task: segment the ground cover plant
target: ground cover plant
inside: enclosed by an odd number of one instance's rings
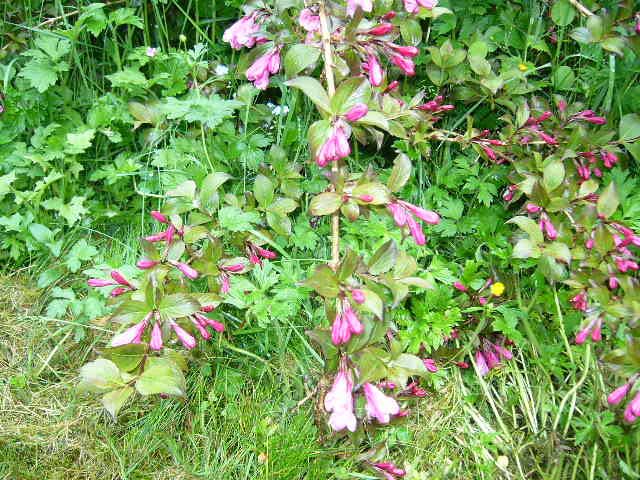
[[[226,3],[162,1],[65,4],[40,0],[3,5],[0,129],[0,254],[5,264],[0,291],[2,412],[0,424],[0,473],[7,478],[638,478],[637,418],[640,414],[638,331],[638,251],[637,162],[640,157],[640,8],[632,2],[379,1]]]

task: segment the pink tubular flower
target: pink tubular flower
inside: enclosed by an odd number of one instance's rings
[[[478,350],[475,355],[475,360],[477,368],[478,373],[480,376],[484,376],[488,374],[490,370],[487,364],[487,362],[484,355],[482,351]]]
[[[541,207],[535,204],[531,203],[527,203],[525,207],[527,212],[532,214],[540,212],[542,209]]]
[[[364,326],[360,321],[357,315],[347,300],[345,298],[343,309],[343,315],[346,322],[347,323],[352,334],[359,335],[364,331]]]
[[[152,328],[151,337],[149,345],[151,349],[157,351],[162,349],[163,347],[162,331],[161,328],[160,323],[157,319]]]
[[[266,89],[269,83],[269,76],[275,74],[280,70],[280,47],[275,47],[268,52],[257,59],[246,71],[246,76],[249,81],[253,82],[255,87],[262,90]]]
[[[368,114],[368,106],[364,103],[358,103],[352,107],[344,116],[345,120],[349,122],[354,122],[359,120]]]
[[[611,276],[608,281],[609,288],[612,290],[614,290],[618,288],[619,284],[617,277],[613,276]]]
[[[629,403],[629,406],[631,410],[635,416],[640,416],[640,391],[638,391],[634,397]]]
[[[500,345],[494,344],[492,344],[492,347],[497,354],[498,354],[500,358],[502,358],[506,360],[510,360],[514,357],[513,356],[512,352],[508,349]]]
[[[369,383],[365,383],[363,387],[366,400],[366,410],[369,416],[377,419],[379,423],[385,424],[389,423],[391,416],[399,413],[400,408],[396,400],[386,395],[376,387]]]
[[[553,224],[547,215],[541,215],[539,224],[540,228],[546,235],[549,240],[556,240],[558,236],[557,230],[555,228]]]
[[[110,294],[112,298],[113,297],[117,297],[129,291],[129,289],[125,287],[117,287],[112,290]]]
[[[424,360],[423,358],[423,363],[429,372],[434,373],[438,371],[438,368],[434,360],[430,358],[425,358]]]
[[[90,287],[99,287],[112,286],[117,284],[111,280],[108,280],[96,278],[91,278],[87,281],[87,285]]]
[[[169,263],[175,267],[189,279],[194,280],[198,278],[199,274],[197,271],[187,264],[182,262],[170,261]]]
[[[486,350],[488,351],[483,351],[483,355],[485,359],[488,368],[491,370],[496,367],[500,364],[500,360],[498,356],[495,352],[491,350]]]
[[[312,9],[308,8],[304,8],[300,13],[298,21],[301,26],[308,32],[316,32],[320,30],[320,17],[314,13]]]
[[[332,340],[333,344],[337,346],[348,342],[351,337],[351,333],[348,322],[345,320],[339,311],[336,315],[332,324]]]
[[[438,4],[438,0],[404,0],[404,6],[406,11],[413,14],[418,13],[419,7],[423,7],[429,10],[433,8]]]
[[[631,389],[632,383],[628,382],[617,388],[608,395],[607,399],[608,405],[618,405],[626,396]]]
[[[393,31],[394,26],[390,23],[385,22],[378,25],[370,29],[366,32],[370,35],[379,36],[383,36],[388,34]]]
[[[136,264],[139,269],[143,269],[144,270],[152,268],[158,264],[160,262],[147,259],[141,259]]]
[[[418,223],[415,220],[412,215],[407,215],[407,225],[410,233],[413,238],[416,245],[421,246],[426,245],[426,238],[422,229],[422,226]]]
[[[435,225],[440,224],[440,216],[436,212],[430,211],[409,203],[401,200],[397,200],[397,203],[404,207],[406,209],[421,220],[428,224]]]
[[[354,289],[350,291],[353,299],[356,303],[360,304],[364,303],[365,299],[365,296],[363,291],[358,289]]]
[[[329,420],[329,424],[334,431],[340,431],[346,428],[353,433],[356,430],[357,420],[354,413],[352,392],[353,384],[351,373],[342,366],[336,375],[331,389],[326,395],[324,399],[324,406],[327,412],[331,413]]]
[[[190,318],[190,319],[193,324],[200,334],[205,340],[209,340],[211,338],[211,334],[208,332],[206,328],[207,324],[206,322],[202,321],[197,317],[195,315]]]
[[[598,116],[591,110],[585,110],[575,114],[571,117],[570,121],[574,121],[581,120],[591,124],[600,125],[606,124],[606,118]]]
[[[629,270],[636,271],[640,268],[637,263],[631,260],[620,257],[616,257],[615,260],[616,265],[620,272],[625,273]]]
[[[348,17],[353,17],[358,7],[360,7],[363,12],[371,12],[373,8],[372,0],[347,0],[347,5],[346,12]]]
[[[166,224],[170,223],[169,222],[168,218],[160,212],[155,210],[150,212],[150,214],[153,218],[159,222]]]
[[[230,278],[228,274],[224,273],[223,273],[219,275],[220,289],[221,293],[226,294],[230,291]]]
[[[233,49],[239,50],[243,47],[251,48],[255,45],[258,38],[256,34],[260,29],[260,25],[256,22],[257,12],[254,12],[249,15],[242,17],[227,29],[223,35],[223,41],[229,43]]]
[[[612,168],[618,162],[618,158],[617,155],[612,152],[611,152],[604,150],[600,152],[600,153],[603,163],[606,168]]]
[[[144,319],[135,325],[127,329],[123,332],[113,337],[111,342],[111,346],[114,347],[131,344],[138,344],[140,343],[145,330],[148,325],[152,313],[148,313]]]
[[[629,423],[632,423],[636,421],[637,417],[633,412],[631,405],[631,401],[625,408],[623,416],[625,421]]]
[[[463,284],[459,281],[455,281],[453,284],[454,288],[462,292],[467,292],[468,290],[468,288]]]
[[[593,342],[597,342],[601,341],[602,337],[601,327],[602,323],[601,317],[599,317],[596,322],[591,332],[591,338]]]
[[[189,333],[176,323],[175,321],[171,320],[170,324],[176,335],[185,348],[189,349],[193,349],[196,345],[196,339]]]
[[[401,69],[406,75],[411,76],[415,75],[415,66],[414,62],[410,59],[406,57],[399,55],[391,55],[389,59],[395,65]]]
[[[277,258],[277,254],[274,252],[267,249],[262,248],[258,246],[255,246],[255,249],[259,256],[263,258],[272,260]]]
[[[392,462],[380,462],[372,464],[374,468],[384,473],[387,480],[394,480],[398,477],[403,477],[406,475],[406,471],[398,467]]]
[[[112,279],[118,283],[119,284],[124,286],[131,287],[131,285],[127,279],[119,272],[117,270],[113,270],[110,275],[111,275]]]
[[[395,52],[403,57],[407,57],[412,58],[419,54],[419,49],[414,46],[401,46],[390,42],[389,47],[395,51]]]
[[[346,124],[341,120],[337,120],[334,124],[326,140],[316,153],[316,163],[321,167],[325,167],[328,163],[339,160],[346,157],[352,152],[348,140],[350,134],[350,130]]]
[[[238,273],[242,271],[245,267],[242,263],[237,263],[239,264],[225,265],[221,266],[220,269],[227,272],[234,273]]]
[[[440,218],[437,213],[433,212],[400,200],[396,200],[386,205],[392,216],[394,221],[398,227],[402,227],[407,226],[413,238],[416,245],[423,245],[427,242],[421,225],[417,223],[413,216],[418,218],[426,223],[434,225],[440,222]]]
[[[381,85],[383,78],[383,72],[377,56],[369,52],[367,60],[367,68],[368,72],[369,80],[372,85],[376,87]]]

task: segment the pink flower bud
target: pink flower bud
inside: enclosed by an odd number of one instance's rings
[[[415,66],[413,61],[407,58],[400,55],[391,55],[390,60],[393,64],[400,68],[406,75],[411,76],[415,75]]]
[[[434,373],[438,371],[438,368],[434,360],[430,358],[425,358],[424,360],[423,358],[423,363],[429,372]]]
[[[369,53],[367,60],[367,65],[369,76],[369,80],[372,85],[377,87],[381,85],[383,77],[383,72],[377,57],[373,54]]]
[[[92,278],[87,281],[88,286],[93,287],[100,287],[111,286],[115,285],[114,281],[95,278]]]
[[[500,345],[495,345],[494,343],[493,347],[500,357],[506,360],[510,360],[514,357],[513,356],[512,352],[508,349]]]
[[[206,330],[206,322],[204,325],[200,322],[196,319],[198,318],[191,317],[191,321],[195,327],[199,332],[203,339],[208,340],[211,338],[211,334]]]
[[[498,356],[492,351],[484,351],[483,354],[486,362],[489,369],[490,370],[494,368],[500,364],[500,360]]]
[[[152,268],[158,264],[159,262],[147,259],[141,259],[136,264],[139,269],[143,269],[144,270]]]
[[[462,292],[466,292],[468,289],[465,285],[458,281],[455,281],[453,284],[454,288]]]
[[[467,362],[463,361],[460,361],[456,362],[456,364],[459,368],[463,369],[467,369],[469,368],[469,364]]]
[[[636,421],[637,417],[633,412],[631,405],[631,401],[625,408],[623,416],[625,421],[629,423],[632,423]]]
[[[488,374],[490,369],[489,368],[486,361],[485,357],[481,351],[477,351],[475,355],[475,359],[477,367],[478,373],[480,376],[484,376]]]
[[[367,115],[368,111],[368,106],[364,103],[357,103],[346,113],[344,117],[347,121],[352,122],[358,121],[362,118]]]
[[[575,342],[578,346],[584,343],[588,337],[590,332],[590,329],[591,328],[587,327],[577,333],[575,338]]]
[[[332,343],[337,346],[346,343],[350,340],[351,336],[351,331],[348,324],[340,313],[337,313],[332,325]]]
[[[480,145],[482,149],[489,158],[490,159],[495,161],[497,158],[495,151],[489,147],[484,145]]]
[[[404,201],[398,200],[397,202],[408,210],[414,215],[423,221],[428,224],[435,225],[440,224],[440,216],[435,212],[428,210],[422,208]]]
[[[237,273],[242,271],[245,267],[242,263],[237,263],[239,264],[226,265],[222,265],[220,268],[221,270],[232,273]]]
[[[399,85],[399,81],[395,80],[394,80],[386,87],[383,93],[388,93],[393,91],[397,89]]]
[[[417,223],[412,216],[408,215],[406,221],[407,221],[407,225],[416,245],[421,246],[426,245],[426,238],[423,231],[421,224]]]
[[[169,222],[168,218],[160,212],[155,210],[150,212],[150,214],[153,218],[159,222],[163,223],[168,224]]]
[[[145,330],[148,324],[149,319],[152,314],[150,313],[141,321],[135,325],[127,329],[123,332],[117,335],[113,338],[111,342],[111,346],[114,347],[131,344],[138,344],[140,343]]]
[[[129,289],[125,287],[117,287],[112,290],[110,294],[112,298],[113,297],[117,297],[129,291]]]
[[[173,262],[169,262],[188,278],[194,280],[199,277],[199,273],[194,269],[187,264],[182,262],[178,262],[172,261]]]
[[[397,14],[396,12],[391,10],[391,11],[388,12],[381,17],[383,21],[391,20],[397,16]]]
[[[488,302],[488,299],[485,297],[479,297],[478,301],[481,306],[485,306]]]
[[[608,281],[609,288],[613,290],[618,288],[619,284],[617,277],[613,276],[611,276]]]
[[[362,304],[364,303],[366,299],[365,295],[363,291],[358,289],[353,289],[352,291],[351,289],[351,294],[354,301],[358,304]]]
[[[230,280],[228,275],[227,274],[223,274],[219,276],[219,279],[221,287],[220,290],[222,294],[227,294],[230,290],[231,285],[230,284]]]
[[[640,416],[640,391],[636,393],[636,394],[629,404],[631,410],[635,416]]]
[[[264,90],[268,87],[270,75],[276,74],[280,68],[280,51],[278,47],[275,47],[256,60],[254,62],[246,71],[246,76],[249,81],[253,82],[255,87],[259,89]]]
[[[367,31],[370,35],[379,36],[383,36],[388,34],[392,31],[394,27],[391,23],[383,23],[374,27]]]
[[[611,405],[618,405],[625,398],[629,391],[631,387],[631,383],[626,383],[612,391],[607,398],[607,402]]]
[[[347,323],[352,334],[359,335],[364,331],[364,327],[355,312],[347,302],[343,311],[343,317],[345,322]]]
[[[391,48],[401,56],[406,57],[413,58],[419,54],[419,48],[412,46],[402,46],[391,43],[390,42],[389,47]]]
[[[592,330],[591,335],[591,337],[592,341],[597,342],[601,341],[602,337],[601,332],[601,322],[602,324],[601,318],[598,318],[595,325]]]
[[[156,321],[153,326],[151,334],[151,337],[149,345],[151,349],[157,351],[162,349],[163,347],[162,331],[160,326],[160,322]]]
[[[527,203],[525,207],[527,212],[532,214],[540,212],[542,209],[541,207],[535,204],[531,203]]]
[[[131,287],[131,285],[127,280],[121,273],[116,270],[112,270],[111,275],[112,279],[118,283],[118,284],[126,286]]]
[[[558,143],[557,139],[554,137],[542,131],[538,131],[537,133],[540,138],[547,144],[552,145],[557,145]]]

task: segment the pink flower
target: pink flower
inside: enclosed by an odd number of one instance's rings
[[[397,203],[404,207],[414,215],[426,223],[433,225],[436,225],[440,223],[440,217],[436,212],[430,211],[409,203],[401,200],[397,200]]]
[[[348,17],[353,17],[358,7],[360,7],[363,12],[371,12],[373,8],[372,0],[347,0],[347,7],[346,12]]]
[[[483,352],[484,357],[487,365],[489,369],[490,370],[494,368],[500,364],[500,360],[499,358],[494,351],[490,350],[488,350]]]
[[[491,344],[495,352],[497,352],[500,357],[506,359],[506,360],[510,360],[514,357],[513,356],[512,352],[508,349],[500,345],[495,344]]]
[[[118,283],[118,284],[123,285],[128,287],[132,287],[132,286],[128,281],[121,273],[116,270],[112,270],[111,275],[112,279]]]
[[[129,289],[124,287],[117,287],[112,290],[110,294],[112,298],[113,297],[117,297],[129,291]]]
[[[333,344],[337,346],[348,342],[351,337],[351,333],[348,322],[347,323],[339,311],[335,317],[332,326],[332,340]]]
[[[606,124],[606,120],[604,117],[596,116],[592,110],[585,110],[580,112],[579,112],[572,116],[570,120],[571,121],[581,120],[591,124],[600,125]]]
[[[604,166],[607,168],[612,168],[618,162],[618,158],[617,155],[612,152],[611,152],[604,150],[600,152],[603,162]]]
[[[421,225],[415,221],[414,216],[408,215],[406,220],[409,231],[414,240],[415,244],[419,246],[422,246],[426,244],[426,238],[422,229]]]
[[[382,472],[387,480],[396,480],[396,477],[403,477],[406,475],[406,471],[398,467],[392,462],[380,462],[372,464],[374,468]]]
[[[636,394],[629,404],[629,406],[631,410],[635,416],[640,416],[640,391],[636,393]]]
[[[540,212],[542,209],[541,207],[535,204],[531,203],[527,203],[525,207],[527,212],[532,214]]]
[[[87,281],[87,285],[91,287],[99,287],[112,286],[116,284],[113,281],[109,280],[95,278],[91,278]]]
[[[207,324],[206,322],[202,321],[197,317],[195,315],[190,318],[192,323],[199,332],[201,335],[205,340],[209,340],[211,338],[211,334],[208,332],[206,328]]]
[[[592,341],[597,342],[601,341],[602,337],[601,332],[601,327],[602,321],[600,317],[599,317],[596,322],[591,333],[591,337]]]
[[[419,49],[414,46],[403,46],[392,43],[388,44],[388,46],[401,56],[406,57],[413,58],[419,54]]]
[[[419,7],[423,7],[428,9],[432,9],[438,4],[438,0],[404,0],[404,6],[406,11],[413,14],[418,13]]]
[[[157,55],[158,51],[158,49],[154,47],[148,47],[145,52],[148,57],[154,57]]]
[[[400,200],[387,204],[387,207],[391,213],[397,226],[402,227],[407,226],[417,246],[426,244],[426,239],[421,225],[417,223],[413,216],[417,217],[421,220],[429,224],[437,224],[441,220],[437,213],[433,212]]]
[[[368,106],[364,103],[358,103],[352,107],[343,117],[349,122],[354,122],[359,120],[368,114]]]
[[[479,297],[478,301],[481,306],[485,306],[488,302],[488,299],[485,297]]]
[[[581,291],[573,297],[570,301],[575,309],[581,311],[586,311],[587,307],[587,295],[585,291]]]
[[[430,358],[425,358],[424,360],[423,358],[423,363],[429,372],[434,373],[438,371],[438,368],[434,360]]]
[[[541,218],[539,223],[541,231],[546,234],[549,240],[556,240],[558,236],[557,230],[555,228],[553,224],[549,218],[546,214],[542,214]]]
[[[612,391],[607,398],[607,402],[611,405],[618,405],[626,396],[630,390],[632,385],[631,383],[626,383]]]
[[[277,258],[277,254],[274,252],[267,249],[262,248],[258,246],[255,246],[255,249],[259,256],[263,258],[272,260]]]
[[[171,326],[178,338],[185,348],[189,349],[193,349],[196,345],[196,339],[189,333],[176,323],[175,321],[171,320],[170,323]]]
[[[358,289],[354,289],[350,291],[353,299],[356,303],[360,304],[364,303],[365,299],[365,296],[363,291]]]
[[[347,323],[352,334],[359,335],[364,331],[364,326],[360,321],[357,315],[348,302],[345,299],[343,310],[343,317],[346,323]]]
[[[613,276],[611,276],[608,281],[609,288],[613,290],[617,288],[618,288],[619,284],[617,277]]]
[[[356,430],[357,422],[353,409],[353,398],[352,394],[353,384],[351,373],[342,367],[336,375],[331,389],[326,395],[324,399],[324,406],[327,412],[331,413],[329,420],[329,424],[334,431],[340,431],[346,428],[353,433]]]
[[[628,403],[624,411],[624,415],[623,416],[625,421],[629,423],[632,423],[636,421],[637,417],[633,412],[631,404],[631,402]]]
[[[160,323],[157,319],[152,328],[151,337],[149,345],[151,349],[157,351],[162,349],[163,347],[162,331],[160,325]]]
[[[262,90],[266,89],[269,83],[269,76],[275,74],[280,70],[280,47],[274,47],[274,48],[254,61],[254,63],[247,69],[246,76],[248,80],[253,82],[255,87]]]
[[[223,41],[229,43],[233,49],[239,50],[244,46],[251,49],[256,43],[259,37],[255,35],[260,29],[260,25],[256,22],[257,12],[254,12],[249,15],[242,17],[227,29],[223,34]]]
[[[111,346],[114,347],[131,344],[136,344],[140,343],[145,330],[148,325],[152,313],[148,313],[144,319],[135,325],[127,329],[123,332],[117,335],[113,338],[111,342]]]
[[[230,278],[228,274],[224,273],[223,273],[219,275],[219,279],[221,288],[220,289],[221,293],[226,294],[230,291]]]
[[[238,273],[242,271],[246,267],[241,263],[237,263],[239,264],[225,265],[220,266],[220,269],[227,272],[234,273]]]
[[[475,355],[475,360],[477,368],[478,373],[480,376],[484,376],[488,374],[490,369],[489,368],[486,361],[485,357],[482,351],[478,350]]]
[[[378,59],[377,56],[369,52],[367,60],[367,68],[369,76],[369,80],[372,85],[376,87],[381,85],[383,78],[383,72]]]
[[[308,32],[316,32],[320,30],[320,17],[314,13],[312,9],[308,8],[304,8],[300,13],[298,21],[301,26]]]
[[[326,140],[316,153],[316,163],[321,167],[325,167],[328,163],[339,160],[346,157],[352,152],[348,140],[350,134],[350,130],[346,124],[341,120],[337,120],[334,124]]]
[[[400,408],[396,400],[386,395],[376,387],[369,383],[365,383],[363,387],[366,400],[366,410],[369,416],[377,419],[379,423],[385,424],[389,422],[391,416],[399,413]]]

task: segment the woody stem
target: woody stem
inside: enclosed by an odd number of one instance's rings
[[[333,58],[331,44],[331,35],[324,1],[320,5],[319,13],[323,51],[324,68],[328,95],[331,99],[335,93],[335,84],[333,70]],[[331,216],[331,242],[332,246],[331,251],[331,259],[330,266],[335,270],[339,264],[340,226],[340,215],[339,210]],[[338,162],[333,162],[331,170],[334,181],[336,181],[339,171],[339,167]]]

